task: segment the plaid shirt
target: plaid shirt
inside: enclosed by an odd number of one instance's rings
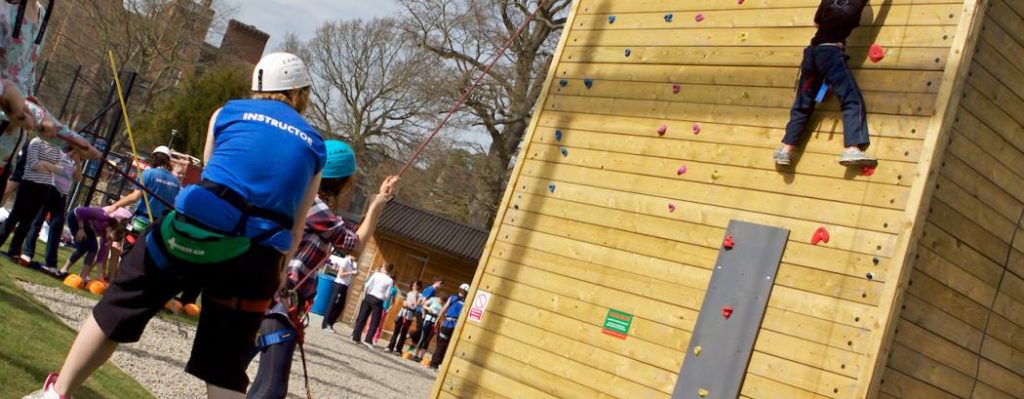
[[[349,229],[343,219],[335,215],[326,203],[317,197],[307,214],[305,230],[299,247],[294,257],[288,266],[287,276],[288,280],[288,288],[292,288],[301,280],[313,270],[327,262],[334,248],[345,254],[351,253],[359,242],[359,238],[354,231]],[[315,296],[317,283],[311,276],[297,292],[300,297],[310,299]]]

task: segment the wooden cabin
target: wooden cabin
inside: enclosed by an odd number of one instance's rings
[[[816,0],[575,0],[540,99],[468,296],[491,295],[473,322],[465,320],[473,305],[466,307],[434,388],[433,398],[879,398],[1024,398],[1024,68],[1024,0],[871,0],[848,44],[849,63],[866,98],[873,153],[881,162],[874,170],[838,166],[843,136],[839,105],[833,97],[820,104],[806,144],[793,167],[777,168],[771,159],[787,124],[803,48],[813,35]],[[722,260],[767,263],[758,293],[729,288],[735,282],[722,270],[738,269]],[[756,240],[740,228],[749,225],[777,232],[779,255],[750,256]],[[723,298],[767,303],[742,307],[718,306],[713,292]],[[885,58],[875,64],[866,58],[871,44],[884,46]],[[748,338],[704,344],[731,334]]]

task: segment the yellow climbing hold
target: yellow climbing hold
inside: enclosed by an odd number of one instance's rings
[[[711,177],[713,180],[717,180],[722,177],[720,172],[716,170],[712,172]]]
[[[739,39],[741,42],[745,42],[747,39],[748,38],[748,34],[745,32],[741,32],[739,35]]]
[[[696,346],[693,351],[695,356],[700,356],[702,349],[702,347],[700,346]]]
[[[709,393],[709,391],[703,388],[699,388],[701,389],[698,389],[698,395],[702,398],[706,397]]]

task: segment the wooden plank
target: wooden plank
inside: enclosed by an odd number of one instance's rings
[[[601,31],[585,30],[570,30],[567,46],[795,46],[806,45],[809,39],[815,35],[816,29],[812,27],[795,27],[767,28],[755,27],[736,29],[693,28],[682,27],[662,30],[655,35],[646,30],[632,29],[616,30],[612,36]],[[906,26],[886,25],[879,27],[862,27],[853,31],[846,41],[850,44],[864,46],[875,42],[888,43],[893,47],[949,47],[955,36],[955,26]],[[746,33],[746,38],[741,37],[740,33]],[[813,12],[809,17],[813,18]]]
[[[1011,250],[1010,261],[1007,268],[1018,276],[1024,276],[1024,251],[1024,229],[1018,231],[1014,244],[1014,249]]]
[[[555,399],[556,397],[545,392],[520,383],[517,379],[508,377],[483,366],[472,363],[458,356],[453,356],[456,352],[449,348],[450,354],[446,356],[445,362],[451,363],[447,369],[469,382],[492,392],[501,392],[512,398],[546,398]],[[455,391],[454,395],[472,397],[470,392]],[[434,397],[442,384],[437,383],[435,387]]]
[[[914,271],[908,292],[912,293],[923,300],[978,329],[983,329],[985,324],[987,311],[985,306],[977,303],[951,289],[951,288],[924,274],[919,271]]]
[[[574,337],[566,337],[493,313],[488,313],[478,326],[487,330],[481,334],[507,337],[537,347],[568,360],[579,362],[616,376],[616,380],[624,379],[633,383],[621,381],[616,382],[636,387],[630,389],[640,390],[639,386],[644,386],[666,393],[671,393],[677,376],[677,372],[670,372],[641,362],[637,362],[619,353],[599,348],[581,341]],[[466,339],[472,339],[471,335],[465,334]],[[561,361],[554,364],[562,364]]]
[[[980,40],[978,44],[978,51],[975,57],[975,62],[983,65],[1004,84],[1014,91],[1020,90],[1024,90],[1024,76],[1019,75],[1024,72],[1024,66],[1016,65],[1012,64],[1009,60],[1000,53],[1000,49],[996,48],[986,40]],[[992,4],[998,3],[994,0]]]
[[[989,336],[983,343],[982,354],[986,359],[1008,370],[1012,371],[1019,376],[1024,375],[1024,351],[1017,350],[1008,344],[1000,341]]]
[[[967,376],[974,377],[978,367],[978,354],[962,347],[906,320],[901,320],[895,331],[894,341],[911,350],[949,367]]]
[[[866,279],[862,276],[852,277],[805,267],[785,263],[780,266],[776,279],[776,284],[800,290],[864,304],[877,306],[877,300],[882,288],[882,282]]]
[[[889,367],[901,371],[907,375],[916,378],[933,386],[962,398],[970,396],[974,378],[959,372],[947,365],[935,361],[899,343],[895,343],[892,347],[891,356],[889,360]]]
[[[570,379],[545,371],[538,367],[539,363],[534,362],[538,356],[543,356],[544,352],[528,349],[524,352],[518,353],[513,357],[501,352],[494,351],[489,348],[468,340],[463,342],[455,356],[479,366],[484,369],[503,375],[508,378],[537,391],[546,393],[553,397],[582,399],[610,397],[591,387],[592,382],[587,381],[587,386]],[[472,324],[464,329],[467,335],[474,333]],[[498,341],[499,336],[490,336]],[[502,387],[493,387],[493,391]]]
[[[984,334],[981,330],[974,327],[948,313],[944,310],[928,303],[914,295],[908,295],[903,305],[902,319],[921,327],[930,332],[956,344],[974,353],[979,353]]]
[[[790,310],[774,307],[770,304],[766,312],[765,318],[762,322],[762,329],[773,331],[791,336],[798,337],[810,342],[824,344],[832,347],[851,351],[863,355],[867,344],[868,331],[801,314]]]
[[[918,398],[941,399],[957,399],[957,397],[907,375],[890,367],[885,370],[885,374],[880,384],[880,391],[891,395],[898,398],[914,399]]]
[[[979,374],[979,380],[991,386],[1016,398],[1024,397],[1024,377],[985,359],[982,359]]]
[[[969,86],[964,89],[965,98],[964,96],[963,106],[995,132],[999,132],[1001,136],[1011,142],[1017,149],[1024,149],[1024,135],[1024,127],[1018,123],[989,100],[975,88]]]
[[[779,46],[757,47],[724,46],[712,47],[679,47],[657,46],[650,47],[638,46],[630,47],[631,55],[627,60],[624,55],[624,47],[568,47],[560,60],[562,64],[575,63],[598,64],[615,63],[681,65],[749,66],[760,67],[793,67],[801,63],[804,46],[783,47]],[[857,69],[915,70],[940,71],[944,69],[948,49],[932,47],[898,47],[886,49],[886,63],[862,63],[854,65]],[[854,61],[866,59],[869,48],[865,46],[847,47],[846,52]]]
[[[949,148],[949,153],[966,163],[997,185],[1001,187],[1015,198],[1019,200],[1024,199],[1024,183],[1019,176],[994,159],[974,143],[968,140],[957,129],[957,133],[952,139]]]
[[[1020,96],[994,77],[984,65],[975,64],[969,72],[968,83],[989,100],[1002,111],[1006,112],[1008,116],[1020,124],[1024,124],[1024,100]]]
[[[1008,296],[1018,302],[1024,303],[1024,279],[1011,273],[1006,273],[1002,280],[1000,288],[1000,293]]]
[[[928,248],[943,258],[975,276],[991,286],[998,286],[1003,267],[995,262],[963,244],[958,238],[951,235],[929,222],[927,223],[921,238],[921,245]]]
[[[972,394],[971,399],[1017,399],[986,384],[979,382],[975,388],[974,392]]]
[[[987,206],[1009,220],[1014,221],[1024,210],[1024,203],[1017,200],[1000,187],[970,167],[963,161],[952,154],[948,154],[944,161],[945,166],[941,172],[938,190],[944,190],[949,183],[955,184],[958,189],[966,191],[970,196],[984,200]]]
[[[1020,38],[1024,37],[1024,19],[1019,12],[1015,12],[1011,6],[1015,2],[1008,3],[1004,1],[993,1],[992,3],[990,16],[985,26],[990,26],[997,25],[1004,30],[1011,37],[1016,38],[1018,49],[1024,48],[1024,42]],[[1022,8],[1016,4],[1017,9]]]
[[[995,262],[1005,261],[1010,246],[1008,241],[1011,236],[1000,237],[993,234],[984,227],[965,217],[954,209],[953,205],[945,203],[943,198],[935,197],[931,203],[929,210],[929,222],[948,232],[955,232],[957,238],[962,242]]]
[[[1017,350],[1024,352],[1024,327],[1016,325],[1007,319],[997,314],[992,314],[987,331],[987,334],[996,339],[1008,344]]]
[[[835,323],[867,330],[876,322],[876,316],[875,307],[842,300],[797,290],[786,287],[776,286],[773,290],[768,305],[778,308],[795,311],[799,313],[835,322]]]
[[[730,148],[724,145],[708,145],[683,141],[671,142],[660,141],[655,138],[630,138],[630,144],[625,144],[622,136],[599,133],[571,134],[563,138],[561,146],[538,144],[531,146],[531,152],[527,154],[528,159],[653,177],[672,178],[692,182],[732,187],[740,189],[787,194],[793,196],[894,209],[904,209],[909,188],[888,185],[872,184],[867,181],[848,181],[840,182],[835,179],[810,176],[795,177],[791,174],[782,174],[775,170],[752,169],[743,164],[744,153],[765,152],[746,148]],[[715,159],[715,154],[739,152],[736,158]],[[683,164],[689,169],[685,175],[677,176],[677,170]],[[617,153],[608,149],[617,143],[621,147]],[[628,151],[635,146],[646,150],[639,152]],[[720,177],[715,180],[710,171],[718,171]],[[568,151],[568,157],[561,154],[563,150]],[[823,186],[833,188],[829,190],[821,190]]]
[[[940,199],[966,218],[972,221],[1004,242],[1010,242],[1016,229],[1015,225],[1023,209],[1024,205],[1015,201],[1004,203],[1005,197],[997,197],[1000,203],[993,204],[990,198],[977,197],[941,174],[936,181],[937,186],[934,197]],[[996,210],[999,206],[1004,206],[1009,209]],[[1011,213],[1015,214],[1013,219],[1006,217]]]
[[[661,345],[638,339],[620,340],[601,333],[601,325],[590,321],[586,322],[500,296],[493,296],[487,310],[488,314],[495,313],[506,317],[564,337],[568,337],[593,346],[613,352],[672,373],[677,373],[681,366],[684,355],[682,351],[673,350]]]
[[[683,3],[673,0],[634,0],[627,2],[622,2],[610,0],[580,0],[579,13],[583,15],[592,14],[605,14],[614,13],[618,14],[648,12],[683,12],[687,11],[698,12],[713,10],[721,10],[736,9],[737,5],[733,3],[710,0],[694,0]],[[816,7],[820,2],[816,0],[749,0],[743,3],[742,8],[749,9],[797,8],[804,7]],[[869,0],[868,9],[873,10],[883,6],[911,4],[941,4],[945,3],[958,4],[962,3],[952,0]]]
[[[441,397],[462,398],[502,399],[506,399],[506,397],[490,390],[483,388],[469,381],[454,375],[448,375],[441,383]]]
[[[978,303],[983,304],[993,303],[996,293],[996,287],[989,285],[956,265],[941,257],[929,249],[923,247],[918,250],[919,257],[915,265],[916,269]]]
[[[649,13],[639,12],[617,15],[614,23],[608,23],[608,17],[613,14],[587,14],[578,16],[573,26],[573,30],[597,30],[612,31],[642,29],[655,32],[667,29],[694,28],[733,28],[740,29],[754,27],[814,27],[813,18],[818,7],[764,9],[746,8],[736,8],[724,10],[710,10],[702,13],[705,18],[698,23],[691,15],[681,15],[670,23],[664,22],[664,13],[651,12]],[[929,26],[956,25],[960,15],[959,4],[936,4],[934,5],[894,5],[886,8],[887,18],[875,20],[873,13],[866,12],[861,15],[860,27],[879,26],[890,21],[902,21],[907,26]]]
[[[480,288],[505,298],[515,298],[519,301],[533,307],[566,316],[590,324],[596,329],[600,329],[609,308],[595,305],[535,288],[486,273],[480,284]],[[681,315],[676,325],[688,326],[686,328],[669,326],[639,317],[634,317],[629,333],[630,341],[634,343],[641,340],[685,353],[696,316],[694,311],[692,316],[685,318]],[[615,309],[632,313],[640,310],[637,303],[624,299]]]
[[[824,371],[785,359],[754,351],[748,367],[748,373],[757,375],[824,396],[837,399],[854,398],[854,388],[856,381],[852,379]]]
[[[810,343],[805,340],[765,329],[761,329],[754,347],[757,351],[792,361],[836,374],[853,378],[857,375],[861,367],[860,362],[864,356],[849,351],[816,343]]]
[[[1024,302],[1020,302],[1013,299],[1002,290],[997,294],[996,299],[992,307],[992,311],[996,313],[1019,326],[1024,326]]]
[[[469,359],[493,356],[509,359],[508,364],[513,362],[522,364],[521,368],[533,368],[541,371],[549,378],[529,383],[537,387],[550,387],[545,390],[564,398],[625,397],[668,397],[668,394],[624,379],[615,374],[598,370],[590,365],[567,359],[553,353],[481,328],[473,323],[464,328],[466,340],[472,344],[465,348],[477,348],[482,356],[473,354],[474,350],[470,349],[460,355]],[[582,387],[579,383],[587,384]]]
[[[742,87],[738,86],[680,85],[679,93],[673,93],[673,87],[662,82],[637,82],[626,79],[606,79],[598,82],[588,89],[581,79],[566,79],[569,83],[563,88],[559,84],[552,88],[560,96],[583,96],[599,98],[626,99],[668,102],[732,105],[788,109],[793,103],[794,92],[792,87]],[[927,117],[933,114],[935,93],[904,93],[865,91],[862,94],[872,114],[907,115]],[[835,96],[829,96],[827,100],[817,105],[816,110],[838,112],[842,110]],[[604,68],[600,65],[586,64],[592,69]],[[609,68],[620,68],[616,65]]]
[[[1006,30],[998,24],[992,23],[987,23],[985,29],[981,34],[982,39],[993,47],[997,52],[1008,60],[1010,64],[1017,66],[1017,68],[1021,68],[1024,55],[1018,49],[1020,45]]]
[[[833,202],[788,196],[780,194],[759,192],[752,196],[750,191],[717,185],[705,184],[670,178],[655,178],[611,171],[577,167],[572,165],[558,164],[525,160],[523,173],[538,180],[561,183],[569,182],[613,189],[629,184],[633,193],[671,198],[677,198],[684,192],[688,201],[715,204],[719,206],[799,219],[815,218],[823,225],[837,225],[862,228],[882,232],[898,229],[899,212],[894,210],[843,204]],[[522,184],[515,190],[548,190],[548,184],[532,188]],[[556,186],[556,192],[550,194],[556,198],[559,194]],[[719,180],[730,178],[723,175]]]
[[[691,85],[751,87],[772,87],[794,90],[798,80],[799,62],[787,67],[756,67],[752,66],[734,67],[707,65],[651,65],[626,63],[614,64],[589,64],[567,63],[559,65],[556,71],[558,79],[594,79],[594,87],[600,86],[603,81],[628,81],[637,82],[668,83],[667,90],[671,90],[671,83]],[[939,71],[855,69],[852,72],[860,88],[867,92],[918,93],[937,93],[941,75]]]
[[[778,398],[797,399],[826,399],[827,397],[805,390],[785,384],[754,374],[748,373],[745,379],[741,392],[743,396],[753,399],[774,399]]]

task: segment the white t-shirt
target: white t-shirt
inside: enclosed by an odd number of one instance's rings
[[[366,293],[382,300],[385,299],[393,284],[391,277],[384,273],[380,272],[376,272],[365,282],[365,287]]]
[[[330,260],[332,263],[339,266],[339,270],[338,277],[335,278],[335,282],[347,286],[351,284],[354,274],[350,274],[342,277],[341,273],[347,273],[358,270],[354,258],[350,256],[342,257],[331,255]]]

